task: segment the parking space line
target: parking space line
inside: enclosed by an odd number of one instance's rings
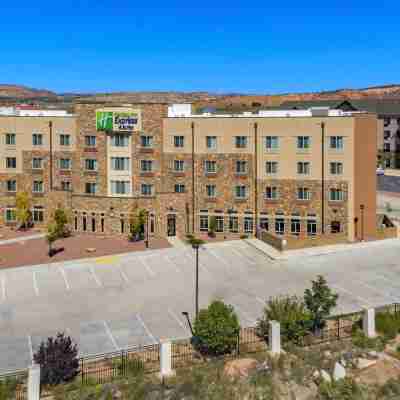
[[[33,286],[36,296],[39,296],[39,291],[37,283],[36,275],[36,271],[33,271]]]
[[[2,300],[5,301],[6,299],[6,279],[4,275],[3,275],[1,279],[2,296]]]
[[[126,274],[125,273],[122,269],[123,268],[119,268],[120,273],[122,277],[126,284],[129,284],[130,282]]]
[[[31,362],[33,362],[33,351],[32,340],[31,335],[28,335],[28,344],[30,355]]]
[[[150,330],[148,328],[141,317],[140,314],[136,314],[136,317],[137,319],[141,324],[149,337],[152,339],[153,343],[158,343],[158,342],[152,334]]]
[[[380,291],[375,288],[372,286],[368,284],[363,281],[358,281],[359,284],[365,287],[373,292],[377,293],[384,298],[389,300],[390,301],[388,302],[393,301],[393,296],[387,296]]]
[[[356,295],[352,292],[336,284],[333,284],[332,287],[347,294],[352,297],[357,299],[363,303],[365,303],[366,306],[370,306],[372,303],[368,300],[360,296]]]
[[[230,262],[229,264],[224,258],[217,254],[210,248],[209,248],[205,251],[207,251],[211,254],[218,260],[227,266],[230,266]]]
[[[177,273],[183,272],[177,267],[177,266],[170,258],[168,255],[165,255],[164,257],[173,267]]]
[[[168,312],[173,319],[177,322],[184,331],[190,334],[192,333],[188,330],[188,329],[178,317],[170,308],[168,308]]]
[[[69,292],[70,289],[70,286],[67,278],[66,273],[63,267],[61,266],[59,266],[59,271],[60,269],[61,274],[63,277],[66,288]]]
[[[255,297],[255,298],[258,302],[264,306],[265,306],[266,302],[262,299],[259,297]]]
[[[231,248],[232,252],[236,253],[239,257],[243,258],[249,263],[253,265],[255,265],[258,263],[256,262],[248,256],[247,255],[242,253],[238,250],[232,246]]]
[[[156,275],[156,274],[151,268],[148,264],[146,260],[145,261],[145,257],[141,257],[139,256],[138,258],[142,263],[145,267],[147,271],[150,276],[151,277],[155,277]]]
[[[98,287],[102,287],[102,283],[101,282],[95,273],[94,269],[91,265],[89,268],[89,269],[93,278],[98,286]]]
[[[120,350],[114,337],[113,336],[111,331],[106,321],[104,319],[103,321],[103,325],[104,323],[105,330],[111,341],[113,345],[117,351]]]

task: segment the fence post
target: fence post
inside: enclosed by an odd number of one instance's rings
[[[280,327],[280,323],[277,321],[270,321],[269,324],[269,342],[270,352],[272,355],[276,355],[280,354],[281,350],[281,344]]]
[[[366,309],[364,310],[363,319],[363,331],[366,337],[372,338],[376,336],[375,325],[375,309],[371,308],[370,309]]]
[[[160,378],[170,377],[171,376],[175,375],[175,371],[172,370],[172,345],[170,340],[161,340],[160,343]]]
[[[40,400],[40,365],[34,363],[30,368],[29,366],[28,381],[28,400]]]

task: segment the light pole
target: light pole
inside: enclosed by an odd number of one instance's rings
[[[196,320],[197,320],[199,309],[199,250],[200,244],[198,243],[193,243],[192,246],[195,251],[196,254],[195,259],[195,269],[196,267],[195,276],[195,314]]]
[[[360,205],[361,223],[361,241],[364,241],[364,211],[365,207],[364,204],[362,204]]]
[[[146,234],[145,247],[148,248],[149,246],[149,211],[146,211]]]

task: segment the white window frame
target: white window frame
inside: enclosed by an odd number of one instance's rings
[[[97,183],[95,182],[85,182],[85,194],[89,194],[93,195],[97,193]],[[87,191],[87,187],[94,188],[94,190]]]
[[[86,158],[88,159],[85,159],[85,170],[90,171],[97,171],[98,164],[97,163],[97,159],[90,158]],[[90,167],[90,164],[93,163],[93,168]],[[89,165],[89,169],[88,167]]]
[[[297,162],[297,174],[300,175],[310,175],[311,171],[311,163],[308,161],[301,161]]]
[[[254,229],[254,220],[253,216],[245,216],[243,220],[243,225],[244,223],[243,230],[244,228],[244,233],[253,233]]]
[[[310,136],[305,136],[301,135],[303,136],[297,136],[297,149],[302,150],[309,150],[311,146],[310,145],[311,139],[310,141]]]
[[[64,134],[59,134],[59,142],[60,146],[67,147],[71,146],[71,136],[70,134],[66,134],[62,133]],[[67,139],[67,144],[65,144],[65,139]]]
[[[335,135],[336,136],[330,136],[329,143],[330,150],[331,149],[337,151],[342,151],[344,148],[344,137]]]
[[[292,215],[290,221],[290,232],[291,234],[296,236],[300,235],[301,229],[301,221],[299,216]],[[295,229],[292,228],[296,227],[295,228]]]
[[[279,198],[278,193],[278,188],[275,186],[266,186],[265,190],[264,197],[266,200],[276,200]]]
[[[141,195],[147,197],[152,196],[154,191],[154,186],[153,184],[143,183],[141,185]],[[148,189],[144,190],[145,188],[150,188],[150,193],[147,192],[147,190]]]
[[[91,148],[95,148],[97,144],[97,137],[94,135],[85,135],[85,147]],[[94,143],[92,143],[92,142],[94,138]]]
[[[174,192],[177,193],[185,193],[186,189],[185,188],[185,184],[181,183],[178,183],[174,185]],[[183,187],[183,191],[182,189]]]
[[[235,163],[235,173],[238,175],[244,175],[248,173],[248,162],[245,160],[236,160]],[[240,167],[244,166],[244,168],[243,169]]]
[[[311,200],[311,192],[309,188],[307,187],[299,187],[297,190],[297,200],[302,201],[307,201]]]
[[[248,187],[245,185],[235,185],[235,198],[238,199],[247,199],[248,195]],[[242,191],[244,188],[244,195],[241,194],[243,194]]]
[[[183,148],[185,143],[185,136],[183,135],[174,135],[173,138],[173,144],[175,148]]]
[[[140,171],[145,173],[149,172],[149,173],[154,171],[154,164],[153,160],[146,159],[142,159],[141,161],[140,159]]]
[[[32,193],[44,193],[44,184],[42,180],[34,180],[32,184]],[[41,190],[36,190],[37,188],[38,186],[40,189]]]
[[[330,174],[333,175],[343,175],[343,163],[341,162],[333,161],[335,162],[330,162]]]
[[[40,157],[33,157],[32,160],[32,169],[39,170],[43,169],[43,159]],[[39,166],[35,166],[35,162],[39,161]]]
[[[276,151],[279,149],[279,137],[277,136],[265,136],[265,149],[267,152],[271,152]]]
[[[215,184],[207,184],[206,187],[206,197],[211,198],[215,198],[217,197],[217,193],[216,186]],[[211,188],[213,188],[213,190],[208,190]],[[211,195],[210,192],[213,192]]]
[[[205,160],[204,165],[205,173],[208,174],[213,174],[217,173],[217,162],[214,160]],[[209,168],[210,166],[214,166],[216,168]]]
[[[248,137],[246,136],[235,136],[235,148],[238,149],[246,149],[248,146]]]
[[[276,175],[278,172],[279,166],[278,161],[266,161],[265,165],[265,169],[266,175]]]
[[[126,180],[111,180],[111,191],[112,195],[120,195],[124,196],[125,195],[129,195],[131,190],[131,182]]]
[[[206,148],[210,150],[216,150],[217,148],[217,136],[206,136]]]
[[[15,179],[10,179],[6,181],[6,191],[10,193],[13,193],[17,192],[17,180]],[[15,188],[14,190],[10,190],[9,187],[9,183],[12,182],[14,183]]]
[[[199,228],[201,232],[208,232],[209,226],[209,216],[207,215],[200,215],[199,218]]]
[[[152,148],[153,146],[153,136],[151,135],[141,135],[140,138],[140,146],[143,148]]]
[[[16,157],[6,157],[6,161],[5,159],[6,165],[6,169],[16,169],[17,167],[17,161]],[[13,160],[15,161],[12,164],[15,166],[9,166],[9,161],[10,161]]]
[[[239,219],[237,215],[230,215],[228,219],[228,226],[229,232],[234,233],[238,233],[239,231]]]
[[[342,189],[332,188],[331,188],[329,192],[329,201],[335,202],[339,202],[344,201],[344,193]]]
[[[182,160],[177,159],[173,160],[173,168],[174,172],[184,172],[185,170],[185,161],[183,160]]]
[[[72,160],[69,158],[60,158],[59,163],[59,169],[62,170],[71,170],[72,168]],[[67,165],[66,169],[64,164],[63,166],[64,161]]]
[[[8,146],[16,146],[16,134],[14,133],[6,133],[5,136],[5,145]],[[7,139],[12,138],[11,142],[14,142],[12,143],[8,143],[9,140]]]
[[[9,223],[16,222],[17,218],[16,213],[16,208],[7,207],[4,211],[4,215],[5,221]],[[10,219],[8,218],[8,214],[10,211],[12,215],[14,217]]]

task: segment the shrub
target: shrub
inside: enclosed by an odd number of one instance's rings
[[[394,339],[400,331],[400,314],[394,314],[385,312],[383,313],[377,313],[376,318],[376,327],[377,331],[381,333],[389,340]]]
[[[209,229],[208,233],[210,237],[215,237],[215,233],[217,225],[216,218],[215,216],[211,216],[209,224]]]
[[[307,330],[310,326],[310,316],[306,309],[303,301],[295,296],[282,296],[280,297],[270,298],[266,303],[266,305],[263,311],[263,317],[259,319],[257,325],[260,335],[264,337],[268,336],[269,326],[269,322],[273,320],[278,321],[281,325],[281,334],[283,338],[289,341],[297,341],[306,334]]]
[[[68,226],[68,216],[66,212],[63,208],[57,208],[54,213],[54,221],[58,238],[67,237],[71,234],[70,230]]]
[[[373,338],[369,338],[364,334],[362,330],[358,329],[357,329],[352,332],[352,341],[353,345],[361,349],[373,349],[379,351],[383,351],[383,350],[385,346],[385,340],[379,337]]]
[[[332,292],[323,276],[319,275],[315,281],[312,281],[312,289],[306,289],[304,295],[304,301],[307,308],[311,315],[312,325],[313,330],[323,329],[325,325],[325,320],[330,314],[331,310],[335,307],[337,303],[338,295]]]
[[[79,361],[77,357],[78,352],[77,347],[72,341],[70,337],[66,336],[62,333],[58,333],[55,338],[49,337],[46,342],[42,342],[37,352],[34,356],[34,361],[41,365],[41,383],[44,384],[54,385],[70,381],[78,374],[79,368]]]
[[[206,354],[217,356],[232,352],[236,348],[240,327],[238,318],[232,306],[224,304],[222,301],[216,300],[211,303],[207,309],[202,309],[194,323],[194,336],[193,340],[194,344],[198,350]]]
[[[319,387],[319,395],[321,400],[364,400],[366,397],[366,390],[363,386],[359,385],[353,380],[349,378],[345,378],[336,382],[329,383],[323,382]]]
[[[0,400],[6,400],[15,398],[15,394],[17,386],[18,383],[16,379],[12,378],[8,378],[0,381]]]
[[[16,196],[16,218],[19,224],[19,229],[25,229],[29,228],[32,224],[32,214],[30,210],[31,204],[30,198],[26,192],[18,192]]]
[[[379,388],[378,393],[378,398],[396,399],[400,398],[400,380],[398,377],[397,379],[391,378],[384,385]]]

